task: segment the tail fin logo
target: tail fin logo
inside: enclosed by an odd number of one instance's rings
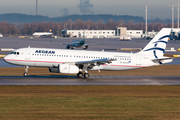
[[[169,35],[165,35],[167,36],[164,36],[158,39],[158,41],[154,42],[152,43],[154,43],[154,47],[149,49],[143,50],[145,51],[149,51],[153,50],[154,55],[156,59],[158,59],[156,51],[162,51],[164,53],[165,52],[165,48],[158,47],[158,44],[164,43],[166,47],[167,43],[167,42],[162,39],[167,38],[169,38]],[[160,46],[162,46],[161,44]]]
[[[50,29],[49,32],[52,33],[52,29]]]

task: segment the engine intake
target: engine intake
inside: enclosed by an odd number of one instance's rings
[[[68,45],[67,44],[66,49],[70,49],[70,45]]]

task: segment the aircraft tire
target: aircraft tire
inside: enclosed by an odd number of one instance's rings
[[[22,75],[27,76],[28,76],[28,74],[26,72]]]
[[[84,78],[89,78],[90,76],[90,74],[89,73],[85,73],[84,76]]]
[[[77,75],[78,78],[82,78],[83,77],[83,73],[81,72],[80,71]]]

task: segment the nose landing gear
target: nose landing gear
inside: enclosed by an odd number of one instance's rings
[[[25,66],[25,71],[23,75],[26,76],[28,76],[28,74],[27,74],[29,66]]]

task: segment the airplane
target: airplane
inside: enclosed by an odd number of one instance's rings
[[[49,68],[49,72],[59,73],[72,74],[77,74],[77,77],[82,78],[89,78],[90,76],[91,75],[87,72],[90,70],[96,70],[100,72],[100,70],[108,70],[115,71],[128,70],[160,65],[174,61],[172,60],[174,59],[167,57],[163,56],[165,51],[165,50],[171,30],[170,28],[163,28],[143,49],[142,51],[135,53],[112,52],[98,51],[93,51],[75,50],[57,49],[35,48],[27,47],[29,48],[20,48],[15,50],[10,54],[4,57],[4,61],[8,63],[21,66],[25,66],[25,71],[24,76],[25,76],[29,75],[27,74],[29,66],[32,67],[45,67]]]
[[[86,44],[85,42],[85,38],[84,38],[80,40],[75,40],[70,43],[71,44],[65,44],[67,43],[61,45],[66,45],[66,49],[73,49],[81,47],[83,47],[83,51],[84,50],[88,49],[88,46],[93,45],[99,45],[97,43],[93,44]]]
[[[89,47],[87,46],[89,45],[85,44],[85,39],[81,39],[83,40],[75,40],[73,41],[69,44],[64,44],[62,45],[67,45],[66,48],[67,49],[75,49],[77,47],[78,48],[79,47],[83,47],[83,50],[85,50]]]
[[[53,34],[52,31],[52,29],[50,29],[49,32],[37,32],[33,33],[33,36],[37,37],[44,36],[48,36]]]

